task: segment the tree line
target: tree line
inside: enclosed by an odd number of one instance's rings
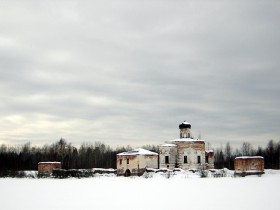
[[[29,142],[19,146],[10,146],[3,144],[0,147],[0,171],[10,171],[33,170],[37,170],[37,166],[39,162],[54,161],[58,161],[62,163],[62,169],[79,169],[102,168],[116,168],[116,154],[133,149],[129,146],[113,149],[109,146],[101,142],[89,143],[82,143],[79,148],[72,145],[72,144],[61,138],[60,140],[50,145],[45,145],[41,147],[34,146]],[[233,148],[228,141],[223,149],[223,146],[214,150],[214,160],[215,168],[223,168],[234,169],[234,159],[238,156],[263,156],[265,161],[265,168],[274,169],[280,169],[280,141],[277,142],[270,140],[265,148],[259,147],[255,150],[250,143],[246,142],[243,143],[240,149],[233,149]],[[152,145],[147,145],[142,147],[151,151],[158,152],[158,146]]]
[[[280,141],[278,142],[273,141],[275,140],[270,140],[265,148],[260,147],[260,146],[256,149],[248,142],[243,142],[240,148],[241,149],[233,149],[229,142],[227,142],[225,147],[221,146],[221,147],[214,150],[214,160],[215,168],[221,169],[222,168],[227,168],[233,170],[234,168],[234,159],[239,156],[260,156],[264,157],[264,165],[266,169],[280,169]]]
[[[76,147],[69,143],[64,139],[61,138],[60,140],[50,145],[45,145],[41,147],[32,146],[30,142],[24,144],[19,146],[10,146],[3,144],[0,147],[0,171],[11,171],[32,170],[36,170],[39,162],[55,161],[62,162],[62,169],[79,169],[102,168],[116,168],[116,154],[126,151],[132,150],[131,146],[120,147],[113,149],[109,146],[101,142],[89,143],[82,143],[79,148]],[[142,147],[149,150],[157,152],[157,147],[148,145]]]

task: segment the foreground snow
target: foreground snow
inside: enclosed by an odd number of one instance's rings
[[[0,187],[1,209],[26,209],[30,210],[45,209],[65,209],[69,210],[84,209],[189,209],[221,209],[225,210],[232,209],[279,209],[278,203],[280,184],[280,176],[279,171],[268,171],[261,177],[253,176],[242,178],[225,177],[223,178],[191,178],[175,177],[168,179],[161,177],[156,177],[147,179],[142,177],[127,178],[121,177],[99,177],[79,179],[18,179],[6,178],[0,179]]]

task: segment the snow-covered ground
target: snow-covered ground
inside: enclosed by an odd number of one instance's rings
[[[266,209],[270,210],[275,209],[280,209],[279,199],[280,179],[280,171],[266,170],[266,173],[260,177],[256,176],[238,177],[208,178],[199,178],[196,176],[175,176],[168,179],[161,176],[154,176],[153,178],[135,177],[126,178],[124,177],[98,177],[78,179],[74,178],[66,179],[34,179],[26,178],[22,179],[8,178],[0,178],[0,193],[1,209],[8,210],[18,210],[22,209],[35,210],[45,210],[50,209],[55,210],[114,209],[175,209],[205,209],[213,210],[244,209]]]

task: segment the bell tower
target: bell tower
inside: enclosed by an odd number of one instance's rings
[[[191,131],[190,133],[191,128],[191,124],[185,121],[183,123],[179,125],[180,133],[180,138],[191,138]]]

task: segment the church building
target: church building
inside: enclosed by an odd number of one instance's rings
[[[163,144],[159,146],[159,168],[167,168],[169,169],[180,168],[184,170],[191,169],[214,169],[214,154],[213,150],[205,150],[205,141],[200,139],[196,139],[192,138],[191,133],[191,124],[185,121],[179,125],[180,134],[180,138],[167,141]]]

